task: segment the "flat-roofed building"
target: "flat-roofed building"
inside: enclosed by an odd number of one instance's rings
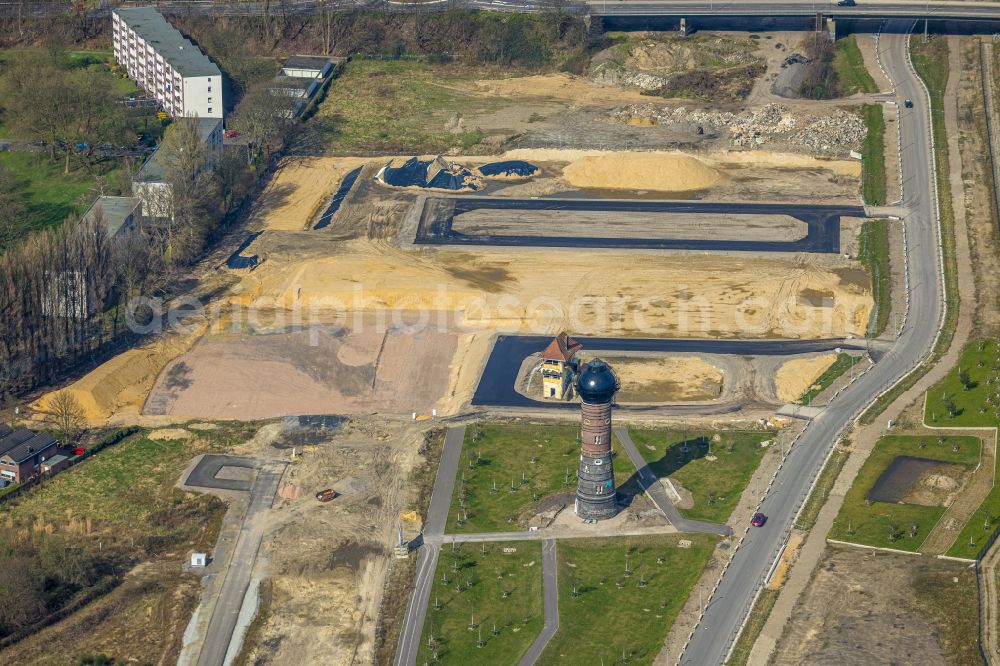
[[[169,23],[161,14],[151,7],[116,8],[112,13],[113,45],[116,62],[134,80],[161,103],[164,109],[174,117],[197,116],[203,118],[224,118],[223,80],[220,68]]]

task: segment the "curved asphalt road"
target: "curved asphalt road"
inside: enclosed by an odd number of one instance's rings
[[[933,164],[929,95],[909,63],[905,34],[882,33],[880,50],[883,66],[894,84],[899,103],[907,97],[915,101],[914,109],[900,108],[901,162],[904,178],[904,205],[910,212],[905,221],[909,272],[909,313],[899,339],[866,374],[843,390],[822,414],[810,422],[790,452],[772,487],[765,494],[760,510],[769,515],[767,528],[749,530],[727,569],[681,659],[681,664],[722,664],[756,594],[757,587],[770,570],[798,510],[836,440],[877,396],[912,370],[931,350],[937,337],[944,310],[944,302]],[[898,22],[888,27],[891,33],[903,32]]]

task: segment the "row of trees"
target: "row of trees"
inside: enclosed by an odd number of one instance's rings
[[[91,165],[95,146],[106,143],[121,145],[130,140],[127,113],[112,79],[106,73],[89,69],[87,61],[76,62],[59,49],[19,51],[13,56],[0,83],[0,96],[5,122],[11,126],[12,134],[20,138],[46,141],[53,161],[61,154],[65,161],[64,173],[69,173],[71,156],[78,153]],[[75,150],[78,144],[87,144],[86,150]]]
[[[15,395],[40,384],[55,382],[65,372],[129,333],[123,328],[129,302],[138,295],[157,295],[201,256],[207,242],[220,232],[223,222],[234,214],[257,180],[256,172],[284,142],[294,126],[288,112],[289,99],[255,87],[244,99],[234,119],[250,142],[246,152],[209,150],[201,139],[198,123],[183,119],[170,125],[158,150],[167,186],[155,189],[146,199],[157,219],[145,220],[120,237],[109,238],[100,214],[82,221],[71,218],[62,227],[35,234],[0,255],[0,395]],[[16,200],[16,190],[4,190],[4,172],[0,171],[0,203],[9,198]],[[7,211],[0,205],[0,231]],[[16,219],[16,206],[10,217]]]

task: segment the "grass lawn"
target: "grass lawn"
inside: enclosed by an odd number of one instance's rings
[[[881,438],[864,464],[847,495],[830,533],[830,538],[868,545],[916,552],[944,511],[946,507],[880,502],[867,503],[866,496],[882,473],[897,456],[905,455],[965,465],[972,469],[979,463],[981,443],[977,437],[944,437],[942,444],[936,436],[917,436],[895,435]],[[890,538],[890,526],[895,526],[898,531],[895,539]],[[916,535],[911,537],[909,532],[911,524],[917,526]],[[957,452],[952,449],[956,443],[960,446]]]
[[[521,425],[482,424],[467,427],[455,491],[449,513],[447,532],[484,532],[505,531],[522,529],[542,498],[561,492],[575,492],[577,467],[579,459],[578,425]],[[615,476],[619,492],[626,495],[636,494],[639,488],[634,467],[615,439],[613,443]],[[460,512],[463,520],[459,523]]]
[[[957,367],[952,369],[946,377],[928,392],[925,407],[924,420],[929,425],[940,427],[997,427],[1000,423],[1000,351],[995,340],[972,340],[964,349]]]
[[[486,111],[512,103],[508,100],[469,95],[460,89],[476,79],[490,76],[484,69],[465,68],[459,65],[435,65],[418,61],[369,60],[356,57],[346,67],[319,108],[318,119],[325,122],[330,136],[328,146],[333,152],[356,151],[390,151],[404,153],[442,152],[453,147],[470,148],[485,136],[473,129],[457,134],[448,133],[444,127],[454,113],[468,114]]]
[[[667,634],[710,558],[718,537],[699,535],[665,535],[608,539],[579,539],[558,541],[560,627],[539,661],[547,666],[570,665],[620,664],[623,650],[629,665],[651,664],[660,651]],[[682,538],[691,541],[690,548],[680,548],[676,545]],[[631,575],[624,576],[626,552]]]
[[[889,256],[889,221],[883,219],[867,221],[863,223],[859,258],[871,276],[874,307],[868,324],[868,335],[873,338],[881,335],[887,327],[891,310],[891,270]]]
[[[206,446],[179,441],[152,441],[140,433],[127,438],[45,482],[32,491],[0,506],[0,515],[17,525],[32,525],[40,521],[52,525],[55,531],[73,530],[69,523],[88,522],[90,536],[102,536],[105,546],[139,535],[154,543],[179,535],[202,531],[207,527],[201,514],[211,506],[221,509],[221,503],[207,496],[185,493],[174,488],[176,481],[193,456],[205,450]]]
[[[864,359],[860,356],[855,356],[845,353],[840,353],[834,363],[817,379],[814,385],[817,388],[811,388],[800,397],[798,401],[801,404],[808,404],[820,393],[831,385],[841,376]]]
[[[747,431],[686,431],[630,429],[630,435],[644,458],[658,477],[667,477],[678,482],[693,495],[694,504],[691,509],[679,509],[685,517],[722,523],[727,521],[738,503],[741,494],[757,468],[766,449],[760,446],[761,442],[774,438],[774,433]],[[708,453],[717,458],[713,462],[705,458]],[[719,435],[720,442],[711,441],[714,435]]]
[[[885,125],[882,106],[874,104],[862,106],[862,115],[867,128],[867,133],[862,146],[862,193],[864,201],[870,205],[884,205],[886,201],[886,175],[884,159],[884,141]]]
[[[510,543],[460,544],[456,552],[449,546],[443,546],[436,572],[417,663],[433,662],[435,650],[442,664],[515,664],[537,636],[544,623],[543,609],[541,541],[523,541]],[[515,553],[503,553],[504,547],[517,549]],[[468,629],[474,615],[477,629]],[[480,631],[484,646],[477,647]],[[428,646],[432,635],[434,646]],[[497,635],[492,635],[495,623]]]
[[[9,169],[19,184],[28,207],[28,212],[15,236],[22,235],[48,227],[60,225],[72,211],[82,215],[99,195],[96,178],[101,177],[108,186],[106,190],[110,193],[117,191],[116,186],[121,166],[116,160],[99,161],[91,174],[82,165],[71,163],[72,169],[68,175],[63,173],[64,160],[50,161],[46,153],[0,152],[0,163]]]
[[[835,45],[835,51],[833,63],[843,94],[850,95],[857,93],[875,93],[879,92],[877,85],[865,66],[864,59],[853,34],[837,41]]]

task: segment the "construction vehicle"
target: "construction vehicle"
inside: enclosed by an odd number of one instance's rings
[[[327,502],[331,501],[337,497],[338,493],[333,489],[325,489],[316,493],[316,499],[321,502]]]

